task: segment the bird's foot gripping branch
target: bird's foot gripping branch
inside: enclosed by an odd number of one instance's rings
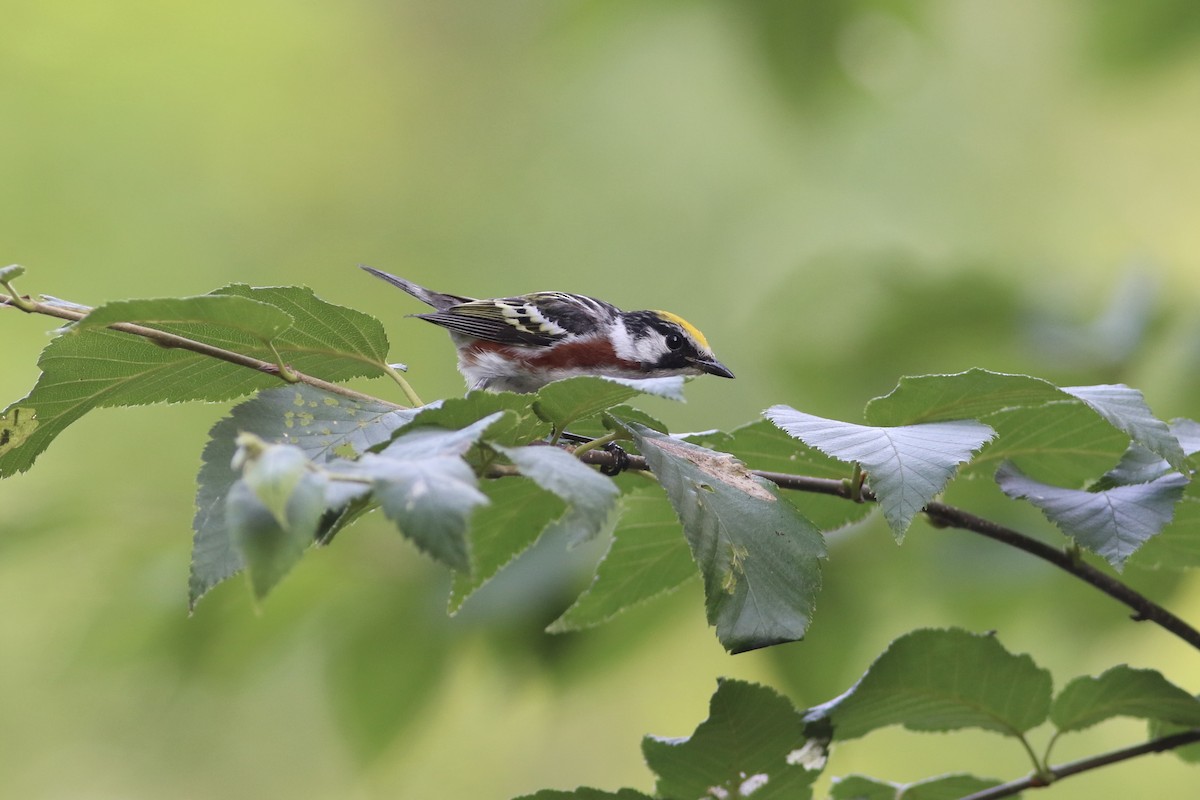
[[[93,309],[58,300],[21,297],[12,286],[21,270],[0,269],[0,305],[68,321],[44,349],[35,388],[0,415],[0,478],[27,470],[58,434],[93,408],[187,401],[240,401],[211,431],[198,478],[190,602],[243,571],[256,597],[266,596],[301,558],[375,507],[423,552],[452,570],[451,611],[541,537],[573,543],[604,535],[610,543],[590,586],[549,627],[556,632],[590,628],[700,576],[707,618],[724,647],[735,653],[803,638],[817,608],[826,532],[857,522],[877,509],[899,542],[917,518],[1010,545],[1086,583],[1200,652],[1200,631],[1119,578],[1126,564],[1183,570],[1200,566],[1200,500],[1192,478],[1200,426],[1189,420],[1160,421],[1136,390],[1122,385],[1058,387],[1038,378],[981,371],[903,378],[891,394],[871,401],[857,423],[823,419],[780,404],[766,409],[765,418],[731,431],[672,437],[663,423],[626,404],[645,393],[681,399],[682,376],[635,381],[585,375],[548,384],[529,394],[471,391],[466,396],[423,405],[390,358],[382,324],[365,314],[321,300],[309,288],[229,286],[199,297],[112,301]],[[1049,674],[993,638],[956,631],[919,631],[897,639],[848,693],[819,708],[797,711],[770,690],[726,680],[713,698],[712,715],[687,742],[646,739],[646,760],[659,777],[656,797],[805,797],[835,744],[896,723],[919,731],[978,727],[1011,737],[1031,756],[1031,777],[1006,784],[957,775],[923,786],[921,797],[1000,797],[1144,753],[1181,747],[1200,738],[1200,702],[1158,672],[1117,665],[1098,677],[1076,677],[1054,695]],[[1149,741],[1073,764],[1050,766],[1049,748],[1058,737],[1120,714],[1150,721]],[[963,482],[1036,507],[1064,536],[1062,548],[948,503]],[[836,784],[834,797],[895,797],[900,788],[855,776]],[[396,380],[406,405],[341,385],[362,376]],[[635,798],[641,793],[580,790],[536,797]],[[1048,721],[1054,731],[1040,754],[1028,734]],[[578,443],[580,436],[619,442],[626,455]],[[627,469],[618,476],[601,474],[620,457]]]

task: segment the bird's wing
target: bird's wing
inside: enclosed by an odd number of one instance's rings
[[[432,313],[415,316],[467,336],[503,344],[531,346],[548,346],[568,336],[568,331],[544,315],[532,302],[520,297],[489,300],[479,300],[460,304]]]

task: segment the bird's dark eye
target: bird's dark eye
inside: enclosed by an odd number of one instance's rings
[[[665,338],[665,343],[668,349],[673,351],[678,350],[683,346],[684,342],[683,336],[677,333],[670,333]]]

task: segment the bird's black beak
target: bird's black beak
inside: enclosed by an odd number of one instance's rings
[[[715,359],[689,358],[688,360],[690,364],[705,373],[717,376],[731,379],[735,377],[733,373],[726,367]]]

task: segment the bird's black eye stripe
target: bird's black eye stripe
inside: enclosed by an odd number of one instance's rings
[[[672,332],[666,335],[665,340],[665,344],[669,350],[679,350],[683,345],[685,340],[681,334]]]

